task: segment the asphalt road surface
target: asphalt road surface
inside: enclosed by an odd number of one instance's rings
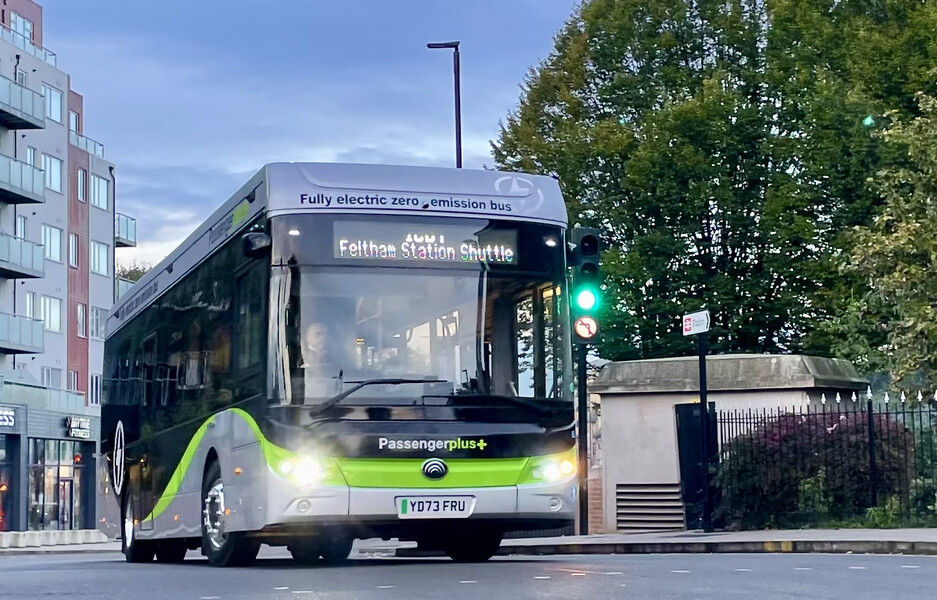
[[[255,566],[244,569],[217,569],[211,567],[194,551],[182,565],[129,565],[117,554],[0,556],[0,598],[49,600],[59,598],[132,600],[347,599],[515,600],[536,599],[589,600],[639,598],[776,600],[781,599],[932,599],[937,586],[937,557],[845,555],[702,555],[503,557],[481,564],[456,564],[444,559],[357,558],[337,567],[294,565],[283,550],[266,548]]]

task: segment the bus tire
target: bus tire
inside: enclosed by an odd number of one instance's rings
[[[310,566],[318,563],[321,553],[321,546],[317,543],[308,541],[290,543],[287,548],[293,559],[297,564]]]
[[[250,566],[254,561],[259,551],[260,541],[247,537],[244,532],[227,532],[224,527],[225,523],[224,483],[221,474],[220,466],[217,461],[213,461],[206,470],[203,480],[201,506],[202,551],[212,566],[223,567]]]
[[[185,540],[166,540],[159,543],[155,554],[157,562],[164,563],[180,563],[184,562],[188,549],[187,544]]]
[[[152,542],[143,541],[136,539],[135,524],[135,518],[133,510],[133,503],[129,491],[123,495],[122,506],[122,520],[123,526],[121,538],[122,553],[123,553],[127,562],[132,563],[144,563],[153,561],[155,552],[155,548]]]
[[[320,555],[325,563],[330,565],[339,564],[347,560],[351,552],[354,540],[352,536],[345,534],[336,534],[326,536],[322,543],[320,550]]]
[[[444,546],[444,552],[453,561],[462,563],[485,562],[494,556],[500,547],[503,535],[499,532],[479,532],[463,536],[450,536]]]

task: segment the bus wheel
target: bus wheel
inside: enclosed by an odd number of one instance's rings
[[[211,565],[220,567],[249,566],[256,558],[260,545],[259,541],[249,538],[242,532],[229,532],[226,528],[227,514],[224,485],[219,464],[214,461],[207,469],[203,482],[202,505],[202,551]]]
[[[498,532],[480,532],[461,536],[452,536],[445,542],[444,551],[454,562],[483,562],[488,560],[498,552],[502,539],[502,534]]]
[[[141,541],[136,539],[135,530],[135,519],[133,509],[133,503],[128,492],[124,497],[122,504],[123,519],[122,540],[122,551],[127,562],[134,563],[141,563],[153,561],[154,553],[154,547],[152,542]]]
[[[320,554],[323,560],[327,564],[338,564],[348,559],[352,549],[354,539],[350,535],[342,534],[328,535],[320,548]]]
[[[289,544],[287,549],[291,554],[294,561],[299,564],[304,565],[313,565],[317,563],[321,554],[321,546],[314,542],[304,541],[302,542],[296,542]]]
[[[183,563],[189,548],[184,540],[167,540],[160,543],[156,550],[156,561],[162,563]]]

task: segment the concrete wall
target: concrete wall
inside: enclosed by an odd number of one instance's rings
[[[678,393],[670,394],[658,393],[626,395],[611,394],[602,396],[604,472],[603,498],[605,531],[616,531],[616,486],[620,484],[665,484],[676,485],[680,483],[680,472],[675,405],[700,402],[698,394]],[[719,410],[732,410],[792,408],[806,405],[807,393],[801,390],[769,390],[746,392],[717,392],[709,394],[708,399]]]

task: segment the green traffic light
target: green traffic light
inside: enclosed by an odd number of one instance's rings
[[[577,307],[583,310],[590,310],[596,307],[598,303],[598,295],[594,290],[588,288],[580,290],[576,293],[575,300]]]

